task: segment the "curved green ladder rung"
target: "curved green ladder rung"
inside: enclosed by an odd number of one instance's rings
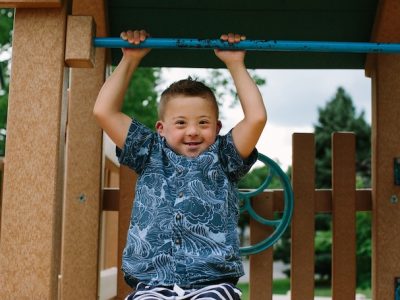
[[[278,241],[290,223],[293,211],[293,193],[289,178],[275,162],[268,157],[260,153],[259,152],[258,159],[266,165],[270,167],[269,174],[262,184],[255,191],[245,192],[239,192],[240,201],[242,201],[241,212],[247,210],[252,218],[260,223],[274,228],[272,234],[262,241],[256,244],[249,246],[240,248],[240,255],[245,256],[259,253],[270,247]],[[258,215],[252,207],[251,204],[250,198],[263,192],[268,186],[275,175],[278,176],[283,186],[284,200],[284,208],[282,218],[273,220],[267,219]]]

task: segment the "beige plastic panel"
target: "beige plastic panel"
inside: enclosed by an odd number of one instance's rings
[[[100,224],[102,209],[102,188],[101,184],[102,178],[102,131],[95,121],[92,111],[99,91],[105,80],[106,56],[105,49],[98,49],[95,59],[96,63],[93,69],[71,69],[70,95],[69,100],[68,114],[66,172],[65,200],[64,209],[61,295],[61,299],[97,299],[98,295],[100,239]],[[92,17],[72,17],[76,28],[82,27],[82,32],[86,32],[86,41],[93,24]],[[82,2],[90,2],[98,5],[93,14],[104,5],[103,0],[78,0]],[[85,13],[74,8],[72,13],[77,15]]]
[[[72,68],[93,68],[95,61],[95,49],[92,42],[93,38],[95,34],[95,24],[92,16],[72,16],[68,16],[67,33],[66,48],[65,61],[68,66]]]
[[[57,291],[61,246],[61,220],[63,176],[63,160],[66,92],[64,61],[66,17],[66,9],[17,9],[15,15],[11,82],[10,86],[7,134],[7,144],[2,211],[2,219],[0,249],[0,299],[28,299],[34,297],[40,299],[57,299]]]

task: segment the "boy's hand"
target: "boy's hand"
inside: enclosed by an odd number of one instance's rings
[[[217,57],[227,65],[238,62],[244,63],[245,51],[243,50],[227,50],[215,49],[214,51]],[[227,41],[232,44],[237,43],[246,39],[246,37],[245,36],[240,34],[229,33],[227,34],[222,34],[220,38],[221,40],[226,41]]]
[[[130,30],[122,32],[121,31],[120,37],[124,40],[128,41],[129,43],[137,45],[144,41],[150,35],[144,30]],[[143,57],[149,53],[151,49],[147,48],[123,48],[122,50],[124,56],[133,58],[141,60]]]

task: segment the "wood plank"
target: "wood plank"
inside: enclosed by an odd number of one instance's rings
[[[372,196],[374,209],[373,213],[372,236],[372,268],[373,272],[372,285],[374,299],[394,299],[394,282],[396,277],[400,277],[400,258],[399,254],[400,244],[400,203],[391,201],[392,196],[400,197],[400,187],[394,184],[393,158],[400,156],[400,131],[398,127],[400,111],[399,97],[400,93],[400,79],[398,75],[400,71],[400,59],[398,55],[382,55],[377,58],[377,64],[372,76],[372,94],[373,98],[372,113]],[[395,36],[400,39],[400,32]]]
[[[400,14],[400,2],[396,0],[382,0],[378,1],[376,17],[374,23],[371,36],[371,42],[377,42],[396,43],[400,42],[399,34],[400,30],[400,22],[398,17]],[[366,60],[365,69],[366,76],[371,77],[373,73],[377,66],[377,62],[378,54],[369,53]]]
[[[9,8],[60,8],[62,5],[63,1],[61,0],[0,0],[0,7]]]
[[[68,112],[67,145],[66,176],[64,213],[63,220],[63,245],[61,269],[62,278],[61,285],[61,299],[97,299],[99,270],[100,220],[102,210],[101,206],[102,154],[102,130],[97,124],[93,116],[93,107],[99,91],[105,79],[106,52],[103,48],[96,52],[96,63],[93,69],[71,69],[70,84],[70,92]],[[101,7],[103,0],[78,0],[82,2],[88,1],[95,2]],[[80,10],[73,10],[73,14],[81,14]]]
[[[332,190],[325,189],[323,190],[314,190],[315,206],[315,213],[328,213],[332,212]],[[103,210],[108,211],[118,211],[119,192],[119,188],[103,188]],[[356,212],[367,211],[372,211],[372,199],[371,195],[372,193],[371,189],[360,189],[356,191]],[[273,208],[274,212],[282,212],[284,208],[283,194],[283,190],[266,190],[262,193],[265,194],[267,198],[271,198],[273,202]]]
[[[119,211],[119,204],[120,192],[119,188],[104,188],[103,191],[103,210],[106,211]]]
[[[250,256],[250,272],[249,276],[250,280],[249,285],[250,300],[257,300],[261,299],[266,300],[272,300],[273,261],[273,248],[271,247],[264,251]],[[261,194],[253,198],[251,202],[254,209],[260,216],[271,219],[273,216],[273,203],[271,195],[265,194]],[[252,245],[262,241],[272,233],[272,228],[266,226],[259,223],[252,218],[250,218],[250,242]]]
[[[356,237],[355,214],[355,202],[356,198],[355,191],[355,135],[351,133],[334,133],[332,137],[332,230],[332,294],[333,300],[355,300],[356,278]]]
[[[103,193],[103,213],[102,226],[101,249],[101,270],[119,266],[118,261],[118,214],[119,206],[118,208],[119,200],[119,165],[115,164],[109,157],[105,156],[104,167],[103,184],[104,188]],[[112,191],[112,196],[107,191],[107,190]]]
[[[292,299],[296,299],[309,300],[314,299],[314,237],[315,231],[314,227],[315,219],[314,213],[315,209],[315,149],[314,134],[302,133],[304,134],[295,133],[292,140],[293,154],[293,163],[292,182],[294,194],[294,211],[291,226],[291,294]]]
[[[66,42],[66,46],[65,61],[68,66],[72,68],[93,68],[95,61],[95,49],[92,42],[95,35],[95,25],[93,17],[89,16],[75,16],[69,15],[68,20]]]
[[[125,247],[128,229],[129,229],[130,219],[132,211],[135,189],[137,177],[136,173],[127,167],[122,165],[120,168],[120,188],[119,211],[119,219],[118,242],[118,260],[119,266],[121,266],[122,260],[122,254]],[[133,290],[125,283],[122,272],[119,272],[117,282],[117,299],[123,299]]]
[[[316,213],[328,213],[332,212],[332,190],[315,190],[316,204],[316,210],[315,208]],[[357,189],[356,192],[356,211],[372,211],[372,193],[371,189]]]
[[[66,186],[64,212],[62,273],[62,299],[70,299],[79,295],[80,299],[97,299],[99,233],[101,205],[101,173],[102,151],[102,133],[95,121],[92,113],[95,100],[104,80],[105,68],[105,51],[96,51],[96,58],[97,63],[94,69],[71,69],[71,76],[70,99],[69,103],[67,139]]]
[[[67,98],[66,93],[67,85],[65,81],[68,77],[64,68],[65,33],[67,9],[65,4],[61,9],[16,9],[13,34],[13,51],[8,113],[7,144],[2,210],[2,229],[0,248],[0,299],[28,299],[34,297],[40,299],[57,299],[61,246],[61,223],[63,176],[64,142]]]

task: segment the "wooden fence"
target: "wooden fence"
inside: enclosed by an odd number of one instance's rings
[[[292,185],[294,193],[294,211],[291,226],[291,300],[309,300],[314,299],[314,257],[315,215],[319,213],[332,213],[332,300],[355,300],[356,280],[356,211],[371,211],[371,189],[356,190],[355,151],[355,135],[351,133],[333,133],[332,138],[332,190],[315,190],[315,176],[319,176],[315,169],[315,143],[313,134],[303,133],[295,133],[293,137]],[[118,211],[121,218],[119,234],[119,254],[125,243],[125,237],[129,219],[133,195],[132,182],[136,177],[128,168],[120,167],[120,189],[104,189],[104,210]],[[250,300],[272,300],[273,264],[273,250],[269,249],[261,253],[250,256]],[[253,206],[258,213],[266,217],[271,216],[274,211],[283,211],[283,192],[278,190],[268,190],[252,199]],[[250,242],[253,244],[265,238],[268,234],[270,229],[252,220],[250,220]],[[122,298],[128,290],[123,283],[120,277],[118,287],[118,298]]]
[[[295,133],[293,137],[292,186],[294,193],[294,210],[291,226],[291,300],[309,300],[314,299],[314,257],[315,215],[319,213],[332,213],[332,300],[354,300],[356,287],[356,212],[363,211],[372,211],[371,190],[357,190],[355,184],[355,136],[351,133],[333,133],[332,138],[332,190],[315,190],[315,176],[319,176],[315,169],[315,143],[313,134],[303,133]],[[100,265],[102,269],[119,265],[128,227],[134,192],[133,186],[136,180],[136,175],[126,167],[117,168],[111,161],[106,160],[105,167],[105,178],[103,194],[103,216],[101,261]],[[273,249],[271,248],[263,252],[250,257],[250,300],[272,300],[273,262]],[[283,193],[279,190],[267,190],[252,199],[253,206],[259,214],[266,217],[271,216],[274,211],[283,211]],[[252,220],[250,220],[250,242],[253,244],[265,238],[268,234],[270,229]],[[129,289],[118,271],[118,294],[115,299],[123,299]],[[0,172],[3,172],[3,160],[0,159]],[[0,191],[0,217],[1,215],[1,189]]]

